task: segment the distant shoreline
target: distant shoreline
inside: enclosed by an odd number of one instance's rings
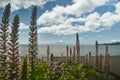
[[[115,42],[111,43],[104,43],[98,45],[120,45],[120,42]]]

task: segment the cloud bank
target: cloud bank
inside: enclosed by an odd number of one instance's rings
[[[13,11],[18,10],[22,8],[26,9],[27,8],[31,7],[33,5],[40,6],[41,7],[47,3],[47,2],[52,1],[56,1],[54,0],[0,0],[0,7],[5,7],[6,4],[11,3],[11,10]]]
[[[97,12],[93,11],[97,7],[105,5],[109,2],[113,1],[111,0],[73,0],[73,4],[72,5],[62,6],[58,5],[54,7],[53,8],[51,11],[47,11],[40,16],[39,17],[37,21],[37,25],[42,27],[38,28],[38,33],[51,33],[57,35],[69,35],[77,33],[87,32],[90,31],[95,32],[99,32],[99,31],[111,28],[113,25],[119,22],[120,22],[120,2],[118,2],[114,4],[115,10],[112,12],[106,11],[105,13],[101,14]],[[26,9],[33,5],[36,5],[41,7],[47,3],[47,2],[52,1],[56,1],[54,0],[1,0],[0,3],[0,7],[4,7],[7,3],[11,3],[12,12],[13,11],[18,10],[22,8]],[[23,24],[25,23],[20,23],[20,30],[27,29],[29,29],[29,25]],[[87,15],[83,15],[87,13],[90,13]]]
[[[80,33],[89,31],[96,32],[106,29],[110,28],[115,24],[119,22],[120,22],[120,2],[118,2],[114,5],[115,7],[115,11],[111,12],[107,11],[105,13],[101,14],[97,12],[92,12],[95,8],[99,6],[105,5],[105,4],[110,1],[108,0],[73,0],[73,4],[71,5],[69,5],[65,7],[61,6],[57,6],[52,9],[52,11],[47,11],[41,15],[38,19],[37,23],[38,25],[42,25],[44,27],[39,28],[38,32],[41,33],[50,33],[58,35],[68,35],[76,33]],[[91,12],[91,13],[86,16],[81,16],[85,13],[88,13],[86,12]],[[73,17],[70,16],[75,16]]]

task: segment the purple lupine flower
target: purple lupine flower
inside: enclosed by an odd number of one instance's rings
[[[94,68],[96,70],[98,70],[98,41],[96,41],[95,48],[95,56],[94,61],[95,59]]]
[[[21,80],[27,80],[27,55],[24,59],[22,66],[21,76]]]
[[[50,69],[54,69],[53,68],[54,64],[53,66],[54,62],[54,54],[52,52],[50,55],[49,67]]]
[[[90,68],[91,66],[91,52],[89,50],[88,59],[88,64]]]
[[[76,61],[77,65],[79,62],[80,52],[80,48],[79,37],[78,33],[76,33]]]
[[[104,76],[104,80],[109,80],[109,76],[110,68],[110,56],[108,50],[108,46],[106,44],[105,51],[105,56],[104,67],[104,71],[105,75]]]
[[[35,70],[36,72],[36,68],[37,64],[36,66],[37,62],[37,58],[38,50],[38,46],[37,33],[36,19],[37,11],[37,6],[35,6],[32,11],[31,22],[30,20],[30,25],[29,30],[30,28],[29,34],[29,38],[28,51],[29,59],[29,63],[30,67],[29,65],[30,69],[30,76],[31,74],[30,78],[33,80],[34,80],[33,76]]]
[[[70,63],[72,60],[72,49],[70,47]]]
[[[48,47],[47,45],[47,61],[49,61],[50,49],[49,45]]]
[[[0,26],[0,79],[7,80],[7,70],[6,72],[7,68],[7,57],[8,45],[7,47],[8,40],[8,36],[9,32],[8,34],[9,19],[11,7],[10,8],[10,3],[6,5],[4,9],[3,14],[2,20]]]
[[[19,35],[18,36],[19,28],[19,17],[20,16],[16,15],[13,20],[11,30],[10,36],[10,40],[8,44],[9,46],[9,51],[8,52],[9,56],[8,54],[10,62],[9,63],[9,67],[8,72],[9,76],[8,74],[9,80],[19,80],[20,73],[18,72],[20,72],[19,69],[20,71],[19,67],[20,69],[19,64],[19,58],[20,60],[19,55],[19,45],[18,41]]]
[[[99,58],[99,66],[100,70],[102,70],[103,60],[103,58],[102,53]]]
[[[66,61],[68,64],[69,58],[69,53],[68,50],[69,52],[68,48],[69,49],[67,44],[66,51]]]
[[[75,46],[73,49],[73,62],[75,62]]]

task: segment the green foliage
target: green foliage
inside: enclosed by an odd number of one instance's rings
[[[83,64],[78,64],[77,69],[79,72],[83,66]]]
[[[73,75],[75,70],[72,68],[74,67],[69,64],[64,64],[62,68],[61,67],[62,74],[59,80],[71,80],[69,79],[73,80],[74,79],[74,75]]]
[[[59,80],[98,80],[97,77],[96,72],[92,69],[85,68],[84,70],[83,65],[84,64],[78,64],[77,66],[68,64],[64,64],[66,65],[63,65],[62,70],[62,75]]]
[[[28,80],[31,80],[33,79],[36,80],[53,80],[54,74],[54,72],[48,68],[48,63],[44,63],[42,64],[38,62],[37,63],[37,67],[36,65],[37,70],[33,72],[32,78],[33,77],[32,79],[31,78],[30,76]]]
[[[92,69],[88,68],[83,68],[83,64],[79,64],[76,66],[77,65],[66,64],[62,65],[62,68],[60,69],[61,75],[58,79],[55,79],[56,73],[55,75],[55,71],[48,68],[48,63],[43,63],[42,65],[39,61],[37,64],[37,68],[36,69],[38,70],[34,71],[33,78],[35,80],[98,80],[96,73],[96,71]],[[28,80],[32,80],[29,76]]]

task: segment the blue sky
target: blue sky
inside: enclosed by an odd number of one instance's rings
[[[13,18],[16,14],[19,14],[20,18],[20,33],[19,40],[20,44],[27,44],[28,42],[29,22],[30,22],[31,12],[34,5],[37,5],[38,7],[37,18],[38,34],[39,44],[52,44],[54,43],[75,44],[75,33],[79,33],[80,43],[83,44],[94,44],[97,39],[100,43],[111,42],[120,41],[120,1],[118,0],[0,0],[0,21],[1,23],[2,12],[4,7],[7,3],[11,3],[10,25]]]

